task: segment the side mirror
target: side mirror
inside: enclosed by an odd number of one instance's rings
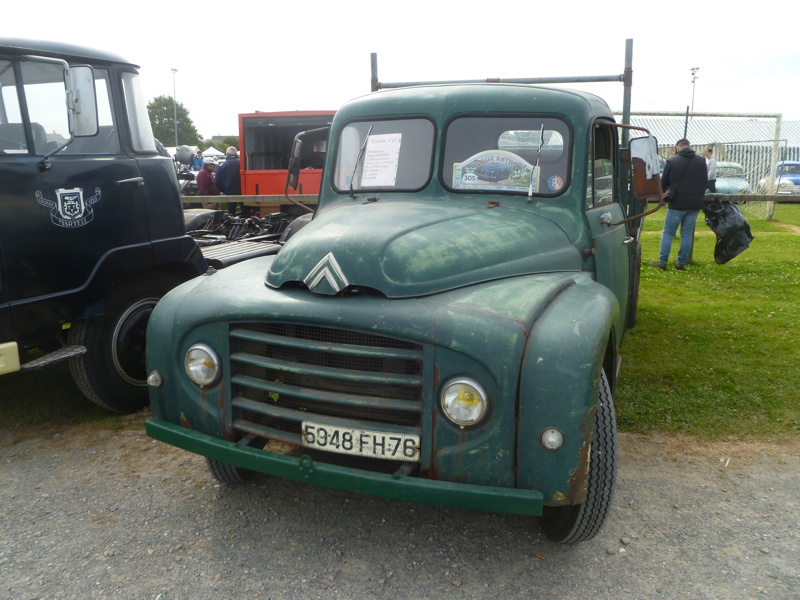
[[[637,199],[642,199],[661,196],[661,181],[656,138],[651,135],[646,137],[633,138],[630,142],[630,148],[633,196]]]
[[[303,143],[301,137],[305,134],[301,132],[295,136],[289,160],[287,178],[287,187],[296,190],[298,186],[301,163],[301,156]]]
[[[76,137],[87,137],[96,135],[98,131],[98,120],[97,103],[94,82],[94,76],[92,68],[88,66],[74,66],[69,68],[68,77],[69,92],[68,99],[68,106],[72,133]]]

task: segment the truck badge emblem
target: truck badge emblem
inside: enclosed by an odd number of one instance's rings
[[[315,291],[319,284],[324,280],[332,290],[332,294],[336,294],[350,284],[336,260],[333,254],[328,252],[316,265],[308,274],[303,281],[311,291]],[[321,290],[320,293],[327,293]]]
[[[36,191],[35,195],[39,204],[50,209],[51,221],[59,227],[70,228],[82,227],[92,221],[93,215],[92,205],[101,200],[100,188],[95,188],[95,195],[84,200],[82,188],[60,188],[55,190],[57,197],[56,201],[45,199],[40,191]]]

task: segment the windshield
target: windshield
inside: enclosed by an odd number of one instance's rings
[[[339,141],[333,179],[334,187],[340,192],[367,190],[373,191],[382,190],[411,191],[418,190],[426,185],[431,176],[435,131],[433,122],[423,118],[351,122],[342,130]]]
[[[565,122],[554,118],[507,116],[470,116],[452,120],[446,131],[442,177],[446,186],[456,191],[487,191],[552,196],[562,193],[568,185],[570,147],[571,139],[569,127]]]
[[[796,174],[800,174],[800,164],[786,164],[778,166],[778,173],[787,175],[792,174],[792,175]]]
[[[735,166],[726,166],[718,167],[717,176],[720,178],[744,178],[744,172],[743,167],[737,165]]]

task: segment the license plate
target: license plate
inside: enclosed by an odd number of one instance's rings
[[[399,434],[353,428],[340,427],[306,421],[302,423],[302,446],[333,452],[353,455],[392,460],[418,462],[420,458],[420,440],[419,435]]]

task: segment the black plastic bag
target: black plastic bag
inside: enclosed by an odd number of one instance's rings
[[[714,257],[717,264],[724,264],[748,248],[754,237],[751,233],[749,224],[739,208],[733,202],[714,199],[706,202],[703,211],[705,215],[705,222],[716,235],[717,239],[714,251]]]

